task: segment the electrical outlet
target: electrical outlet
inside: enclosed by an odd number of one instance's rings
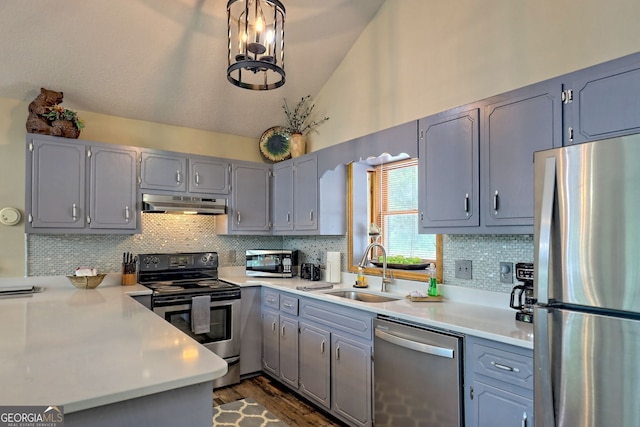
[[[228,261],[233,263],[234,262],[236,261],[236,250],[232,249],[228,251]]]
[[[455,278],[464,279],[468,280],[472,279],[472,260],[455,260]]]
[[[500,262],[500,282],[503,283],[509,284],[513,283],[513,263],[509,262]]]

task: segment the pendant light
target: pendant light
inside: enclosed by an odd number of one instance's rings
[[[285,84],[284,57],[284,34],[285,8],[279,0],[228,0],[227,5],[228,31],[228,60],[227,77],[230,82],[239,87],[254,90],[268,90],[277,88]]]

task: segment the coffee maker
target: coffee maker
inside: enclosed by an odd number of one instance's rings
[[[515,286],[512,290],[510,300],[510,307],[517,310],[516,316],[516,320],[529,323],[533,323],[533,310],[535,302],[533,295],[534,267],[533,263],[516,263],[515,268],[516,279],[524,284]]]

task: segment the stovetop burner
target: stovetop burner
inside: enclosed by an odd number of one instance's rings
[[[140,261],[138,275],[138,282],[153,290],[153,296],[184,295],[187,299],[197,295],[239,293],[239,286],[219,281],[218,276],[218,254],[214,252],[200,253],[150,254],[142,254],[138,256]]]

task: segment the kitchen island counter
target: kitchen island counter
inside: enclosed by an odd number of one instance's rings
[[[398,281],[392,287],[392,291],[383,295],[399,298],[394,301],[378,303],[363,302],[326,294],[338,290],[360,291],[349,284],[354,282],[343,277],[343,282],[350,283],[334,284],[332,289],[308,291],[298,290],[296,287],[319,283],[297,278],[289,279],[257,278],[238,275],[221,275],[221,279],[242,286],[263,286],[294,293],[306,297],[318,299],[383,315],[418,323],[423,325],[475,336],[524,348],[533,349],[533,325],[515,320],[515,310],[507,308],[509,295],[447,286],[442,287],[446,299],[442,302],[412,302],[404,297],[413,289],[424,289],[426,285],[420,282]],[[372,285],[368,289],[359,290],[369,293],[381,294],[376,286]],[[371,278],[370,282],[375,282],[381,278]]]
[[[64,405],[65,423],[67,414],[107,405],[113,409],[115,404],[125,402],[137,402],[148,411],[152,411],[145,398],[167,394],[177,396],[194,386],[206,391],[210,409],[212,381],[227,372],[226,362],[134,300],[130,295],[143,295],[151,292],[141,285],[119,286],[120,274],[106,276],[104,283],[94,290],[77,290],[64,277],[5,279],[0,280],[0,287],[28,283],[44,287],[44,291],[29,297],[0,299],[0,376],[2,383],[0,398],[1,405]]]

